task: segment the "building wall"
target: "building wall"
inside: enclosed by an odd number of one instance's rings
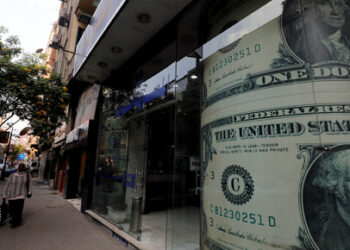
[[[70,169],[72,173],[76,168],[84,170],[84,166],[75,166],[71,164],[67,164],[75,157],[81,158],[81,155],[69,155],[69,152],[65,153],[62,153],[65,149],[65,143],[62,144],[62,140],[66,141],[64,134],[67,134],[74,129],[76,114],[85,108],[84,106],[78,108],[78,102],[80,97],[84,91],[85,87],[79,88],[72,88],[69,85],[72,80],[72,75],[74,64],[74,57],[75,47],[77,42],[78,28],[85,29],[87,25],[78,21],[79,15],[84,11],[91,15],[92,15],[97,6],[94,6],[92,1],[80,0],[71,0],[66,2],[62,2],[59,14],[59,18],[51,34],[49,43],[54,42],[58,43],[64,49],[56,49],[48,48],[47,50],[50,55],[48,61],[49,67],[53,69],[62,76],[63,81],[67,83],[71,96],[71,101],[67,109],[67,113],[68,119],[67,124],[62,125],[61,130],[65,131],[57,131],[53,152],[60,152],[62,152],[54,156],[58,158],[56,169],[57,175],[63,176],[62,182],[56,187],[61,188],[66,187],[68,183],[63,183],[66,179],[72,183],[70,185],[77,186],[80,191],[80,184],[84,171],[79,171],[78,174],[81,172],[81,176],[77,178],[72,177],[69,179],[67,174],[62,172]],[[60,25],[59,23],[60,17],[65,17],[68,21],[67,25]],[[70,186],[67,186],[74,197],[76,191],[72,190]],[[85,165],[85,160],[81,163]]]
[[[45,170],[46,164],[48,157],[48,151],[43,151],[45,152],[41,152],[40,164],[39,173],[39,178],[43,179]]]
[[[66,50],[71,52],[75,52],[75,49],[77,41],[78,27],[85,29],[87,25],[78,21],[79,16],[82,12],[91,15],[92,15],[96,8],[91,1],[81,0],[71,0],[73,1],[62,2],[59,14],[60,17],[66,17],[68,21],[68,26],[58,26],[57,42]],[[74,65],[74,53],[64,52],[63,50],[58,50],[56,53],[58,54],[57,57],[58,72],[62,74],[63,78],[67,83],[71,80],[72,76],[72,72]]]

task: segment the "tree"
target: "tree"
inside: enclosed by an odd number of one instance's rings
[[[24,146],[17,144],[15,145],[14,145],[11,151],[10,150],[8,156],[12,163],[13,163],[13,162],[17,157],[17,156],[25,151],[24,148]],[[8,145],[8,147],[11,147],[11,145]]]
[[[55,74],[49,75],[43,62],[44,55],[40,54],[27,54],[22,51],[18,38],[15,36],[6,36],[7,31],[4,27],[0,26],[0,116],[4,118],[1,126],[11,118],[15,116],[22,120],[28,120],[33,131],[33,134],[40,137],[39,146],[43,149],[51,146],[56,128],[62,125],[66,118],[65,110],[69,100],[69,95],[68,90],[59,75]]]

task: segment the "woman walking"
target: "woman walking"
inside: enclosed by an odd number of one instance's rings
[[[27,174],[25,165],[22,162],[18,167],[18,172],[11,174],[5,186],[3,194],[3,198],[7,198],[9,203],[9,210],[10,218],[12,215],[12,220],[10,220],[11,226],[13,228],[15,228],[21,224],[22,218],[22,214],[24,203],[26,196],[30,197],[32,192],[31,188],[32,186],[30,173]]]

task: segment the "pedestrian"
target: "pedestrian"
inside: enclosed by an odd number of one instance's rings
[[[18,172],[11,174],[6,183],[3,194],[3,198],[7,198],[9,203],[9,214],[11,218],[10,223],[12,228],[15,228],[21,224],[22,218],[22,214],[24,203],[25,197],[31,197],[32,191],[31,186],[32,188],[31,178],[30,174],[26,173],[26,169],[25,164],[21,163],[18,167]]]

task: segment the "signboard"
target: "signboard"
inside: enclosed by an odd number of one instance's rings
[[[16,156],[18,157],[15,159],[20,160],[25,160],[25,153],[22,153]]]
[[[56,128],[55,133],[54,142],[52,146],[55,147],[59,146],[62,141],[66,138],[66,132],[65,134],[66,128],[66,123],[64,122],[60,127]]]
[[[336,7],[329,1],[301,1],[304,6],[299,6],[297,1],[284,1],[283,14],[214,54],[203,62],[203,80],[204,84],[201,121],[202,127],[202,183],[203,187],[202,208],[202,237],[203,249],[348,249],[350,245],[350,118],[350,44],[345,36],[350,31],[345,21],[347,6],[341,0]],[[333,8],[337,8],[337,20],[326,19]]]
[[[96,108],[100,87],[100,85],[95,84],[84,92],[81,96],[79,100],[78,108],[77,109],[77,113],[75,121],[74,128],[76,128],[83,124],[89,123],[89,120],[93,120],[95,115]]]
[[[89,123],[86,123],[82,124],[68,133],[66,137],[66,142],[67,144],[70,143],[81,140],[87,138],[88,131],[89,127]]]

